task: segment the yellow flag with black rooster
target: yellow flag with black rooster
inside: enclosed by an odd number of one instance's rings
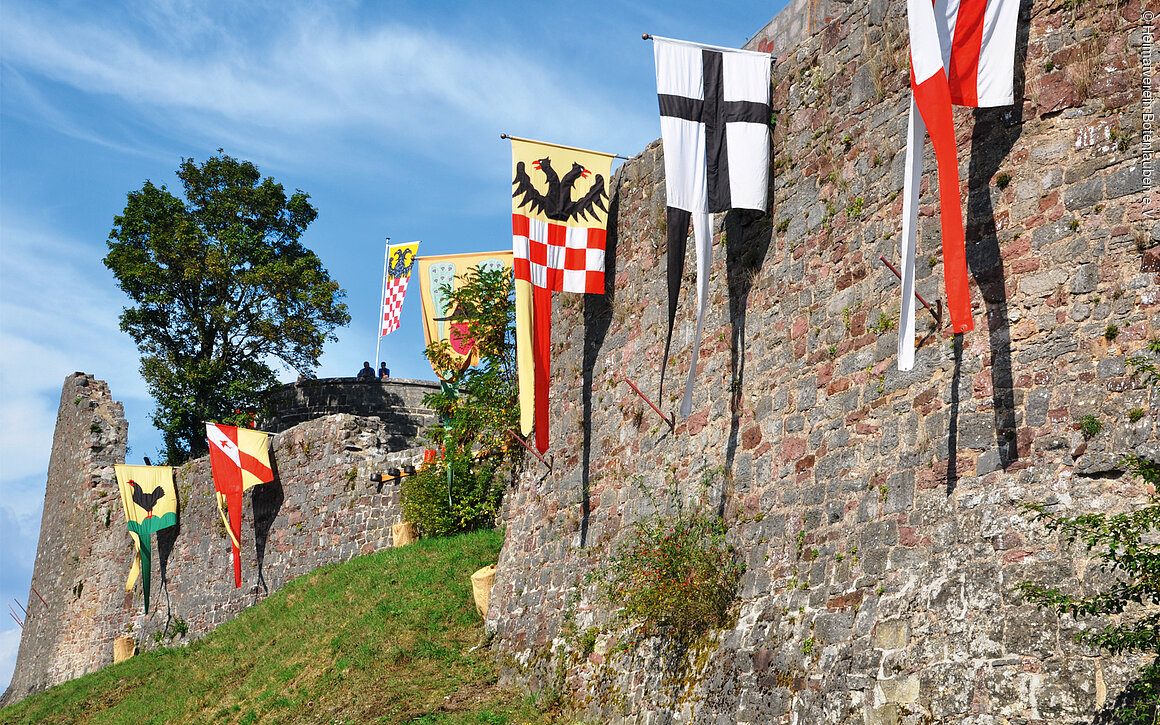
[[[176,525],[178,504],[172,466],[135,466],[117,464],[115,468],[116,475],[129,531],[137,552],[126,583],[126,591],[131,591],[139,575],[142,577],[145,613],[149,613],[151,560],[151,533]]]

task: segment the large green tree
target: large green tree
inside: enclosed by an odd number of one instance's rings
[[[177,173],[183,186],[184,200],[147,180],[141,189],[129,193],[124,213],[115,217],[104,262],[133,303],[122,312],[119,325],[135,340],[142,355],[141,371],[157,404],[153,420],[163,435],[170,464],[207,452],[203,421],[243,422],[237,411],[259,410],[261,394],[277,381],[271,363],[277,361],[303,374],[312,374],[326,341],[336,339],[331,331],[350,322],[341,291],[315,254],[298,241],[318,213],[300,189],[288,197],[281,184],[262,176],[255,164],[231,157],[220,151],[202,164],[184,158]]]

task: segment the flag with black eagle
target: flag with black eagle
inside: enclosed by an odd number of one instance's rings
[[[176,525],[178,505],[172,467],[166,466],[143,466],[116,464],[115,472],[129,531],[135,547],[134,561],[126,582],[126,592],[131,591],[140,574],[143,586],[145,614],[149,612],[152,541],[151,533]]]
[[[688,379],[680,410],[683,417],[690,415],[694,377],[707,302],[712,239],[712,213],[737,209],[766,210],[769,160],[770,78],[770,54],[715,47],[653,36],[666,177],[669,315],[661,377],[662,392],[685,259],[686,240],[692,222],[697,256],[696,291],[696,324]]]
[[[554,291],[603,294],[605,289],[605,253],[613,155],[512,138],[513,243],[516,301],[517,366],[522,432],[526,437],[535,427],[537,448],[543,453],[548,447],[548,389],[550,377],[551,295]]]
[[[381,313],[381,323],[380,336],[384,336],[398,329],[400,325],[400,315],[408,284],[416,258],[419,241],[406,244],[387,245],[383,299]]]

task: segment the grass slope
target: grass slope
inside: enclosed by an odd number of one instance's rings
[[[147,653],[45,691],[0,712],[0,723],[367,723],[544,723],[552,721],[533,701],[496,687],[496,669],[487,650],[468,651],[479,641],[483,626],[471,600],[469,575],[497,558],[502,535],[488,531],[441,539],[434,539],[325,567],[292,582],[260,604],[190,646]]]

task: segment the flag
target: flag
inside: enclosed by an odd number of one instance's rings
[[[690,415],[694,378],[707,303],[713,213],[735,209],[766,210],[768,181],[771,55],[762,53],[707,46],[653,36],[666,177],[668,264],[668,328],[661,368],[662,392],[685,259],[687,230],[692,222],[697,256],[697,291],[696,326],[688,379],[680,410],[683,417]]]
[[[172,467],[166,466],[134,466],[115,464],[115,472],[129,530],[136,552],[132,566],[126,582],[126,592],[131,591],[139,575],[142,579],[145,614],[149,613],[151,562],[151,533],[176,525],[178,504]]]
[[[537,447],[542,453],[548,449],[548,386],[550,378],[551,293],[555,291],[603,294],[605,287],[605,254],[612,160],[613,155],[512,138],[513,243],[516,296],[517,365],[521,415],[521,431],[526,437],[534,426]]]
[[[470,358],[467,367],[478,363],[478,353],[474,348],[474,342],[468,331],[468,320],[459,316],[459,310],[452,308],[444,288],[457,289],[470,269],[477,267],[483,270],[504,268],[510,271],[512,267],[512,251],[504,251],[416,257],[416,272],[419,278],[419,284],[425,343],[428,347],[435,341],[448,341],[452,355],[462,362]],[[435,370],[436,375],[440,376],[443,371]]]
[[[407,244],[395,245],[387,245],[386,258],[386,265],[384,277],[380,337],[388,334],[399,328],[400,322],[400,313],[410,277],[415,262],[419,241]]]
[[[206,428],[211,460],[211,465],[219,511],[232,543],[235,586],[240,588],[241,578],[240,551],[242,496],[244,491],[256,485],[270,482],[273,478],[268,447],[268,433],[228,425],[206,422]]]
[[[935,0],[908,0],[908,23],[911,48],[912,86],[904,177],[903,231],[901,236],[902,292],[898,345],[898,369],[907,371],[913,368],[915,324],[914,287],[915,238],[925,134],[929,132],[937,163],[945,287],[953,332],[958,333],[973,330],[960,193],[957,149],[951,103],[975,108],[1013,104],[1015,38],[1018,19],[1018,0]]]

